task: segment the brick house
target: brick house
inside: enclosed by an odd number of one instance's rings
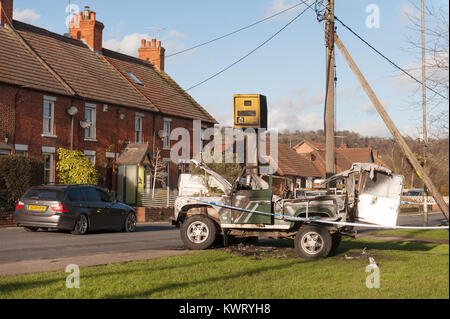
[[[56,150],[60,147],[82,151],[94,163],[101,174],[101,184],[111,190],[115,190],[115,160],[129,143],[148,143],[151,155],[158,148],[168,165],[167,177],[170,188],[176,188],[179,172],[183,172],[188,164],[170,162],[170,148],[178,141],[169,141],[170,130],[181,127],[189,130],[191,138],[191,157],[194,134],[193,120],[201,120],[201,129],[213,126],[217,121],[189,95],[164,71],[164,48],[154,39],[150,42],[142,40],[138,58],[111,51],[102,47],[103,24],[97,20],[96,14],[87,7],[78,15],[74,15],[68,35],[60,35],[28,24],[13,20],[13,0],[0,0],[0,120],[0,155],[11,154],[40,157],[44,160],[46,182],[56,182]]]
[[[381,166],[388,167],[381,159],[377,150],[369,147],[367,148],[350,148],[345,144],[343,144],[335,149],[335,160],[336,174],[344,171],[350,169],[353,163],[374,163]],[[312,163],[320,174],[321,178],[324,179],[326,175],[325,156],[325,151],[326,145],[319,143],[306,140],[304,140],[293,147],[293,149],[299,154],[307,158],[310,163]]]

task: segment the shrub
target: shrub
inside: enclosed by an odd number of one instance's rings
[[[12,156],[0,157],[0,210],[7,210],[5,211],[13,210],[15,204],[28,189],[33,186],[42,185],[44,181],[44,170],[42,161],[39,159],[29,157],[25,157],[17,155],[10,155]]]
[[[58,179],[61,184],[71,185],[74,184],[85,184],[98,185],[98,173],[94,166],[91,162],[82,152],[78,151],[72,151],[65,149],[61,148],[57,150],[59,160],[56,166]]]

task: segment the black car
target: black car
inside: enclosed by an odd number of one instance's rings
[[[14,215],[14,219],[17,226],[22,227],[29,231],[37,231],[39,228],[65,230],[69,231],[73,234],[82,235],[92,230],[111,230],[119,228],[125,232],[133,232],[136,227],[136,214],[133,208],[117,201],[106,191],[100,187],[87,185],[73,185],[69,186],[59,185],[41,186],[32,188],[18,201]]]

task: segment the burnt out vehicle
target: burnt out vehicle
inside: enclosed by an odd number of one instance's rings
[[[325,258],[338,247],[343,235],[354,236],[354,227],[345,223],[365,223],[389,226],[396,226],[404,178],[383,167],[368,163],[355,163],[349,170],[336,175],[327,180],[323,184],[337,183],[342,186],[340,192],[325,187],[326,193],[320,192],[319,196],[306,196],[299,198],[283,198],[272,193],[272,175],[265,177],[255,174],[255,167],[246,167],[233,184],[200,162],[192,161],[216,181],[223,193],[216,196],[189,197],[179,196],[175,202],[173,224],[179,226],[182,240],[188,249],[199,250],[210,248],[219,237],[223,238],[225,245],[229,237],[240,237],[249,239],[266,238],[286,238],[293,239],[298,256],[305,258]]]

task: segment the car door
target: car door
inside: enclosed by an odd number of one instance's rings
[[[110,228],[114,228],[117,227],[122,226],[123,212],[123,211],[119,206],[114,204],[111,195],[109,194],[105,191],[103,189],[97,188],[96,190],[102,202],[105,206],[105,225]]]
[[[104,229],[108,227],[108,219],[107,215],[108,211],[108,207],[102,201],[98,193],[97,192],[95,187],[85,187],[81,189],[85,198],[85,202],[83,203],[85,210],[88,210],[90,225],[90,229]]]
[[[399,212],[400,202],[402,193],[404,178],[403,176],[394,174],[388,174],[378,171],[373,171],[372,174],[368,172],[364,172],[361,176],[358,198],[357,211],[357,218],[359,221],[392,227],[397,225],[397,220]]]

